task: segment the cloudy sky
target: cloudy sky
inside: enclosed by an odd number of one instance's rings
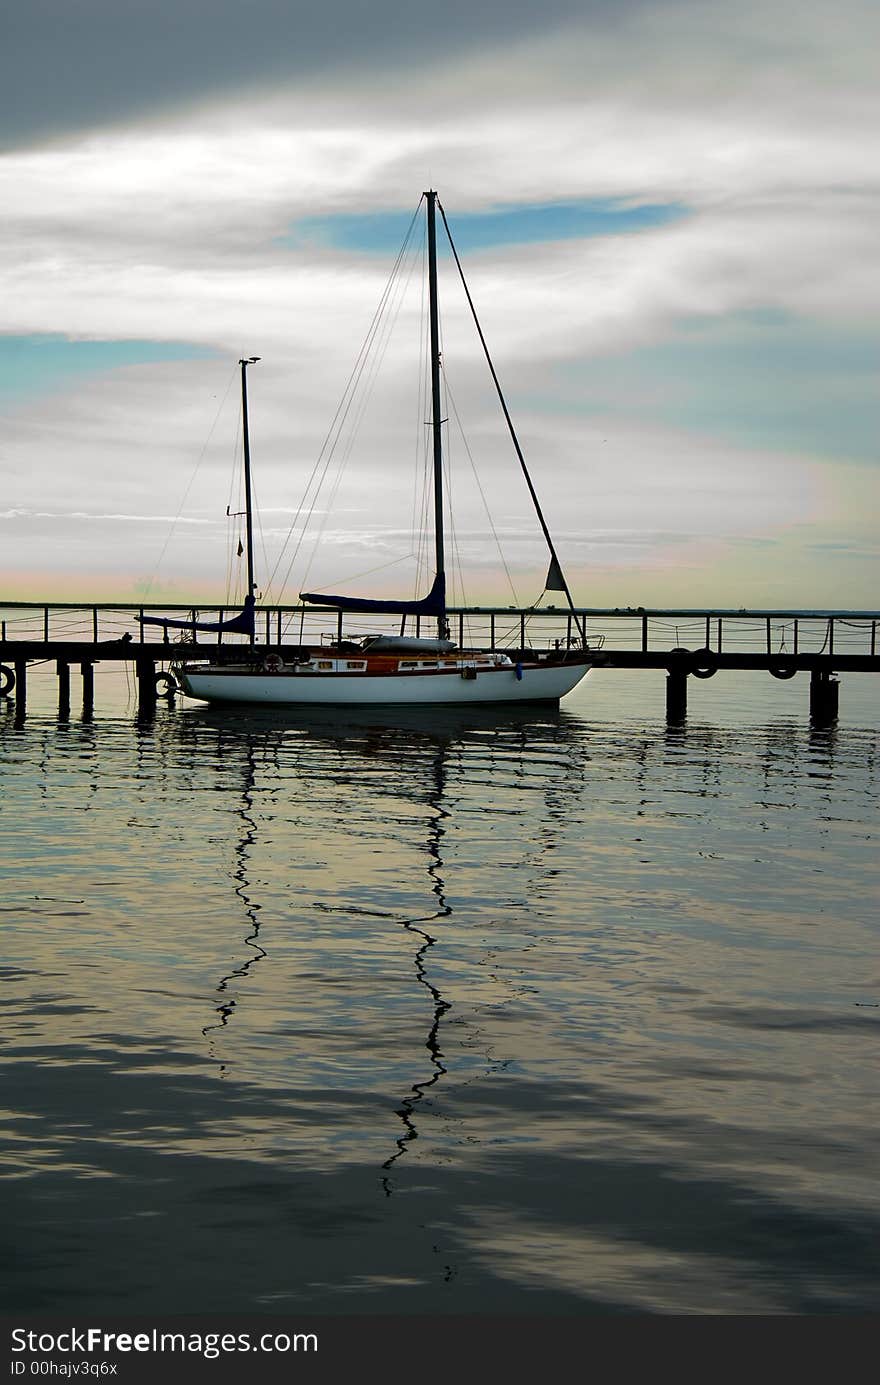
[[[272,600],[302,588],[408,595],[414,589],[425,407],[420,395],[420,249],[361,398],[348,416],[360,423],[334,454],[305,539],[283,546],[422,191],[439,189],[505,392],[576,599],[586,605],[876,607],[878,566],[878,136],[880,12],[874,1],[560,0],[406,6],[391,0],[304,5],[297,0],[32,0],[4,12],[0,50],[0,413],[0,599],[224,599],[241,567],[227,552],[226,504],[237,509],[238,356],[260,355],[249,377],[254,465],[261,516],[257,579]],[[532,602],[540,592],[547,563],[446,255],[441,262],[447,424],[460,599]]]

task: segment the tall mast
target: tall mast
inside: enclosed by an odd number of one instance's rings
[[[246,534],[247,596],[249,603],[253,599],[256,586],[254,575],[253,546],[253,514],[247,396],[247,366],[260,360],[259,356],[240,360],[241,373],[243,433],[245,502]],[[250,638],[253,644],[255,636],[252,632]]]
[[[432,408],[435,563],[437,576],[444,579],[445,565],[443,519],[442,453],[442,429],[440,383],[440,361],[436,237],[436,191],[430,190],[424,194],[427,206],[430,336]],[[445,611],[438,618],[438,637],[444,638],[446,633],[446,620]]]

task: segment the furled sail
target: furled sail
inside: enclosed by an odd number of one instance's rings
[[[163,617],[141,616],[135,618],[143,625],[155,625],[166,629],[170,628],[187,630],[196,632],[200,631],[244,634],[253,636],[255,629],[255,597],[251,595],[245,598],[243,609],[239,614],[226,620],[215,622],[203,622],[192,619],[184,620]]]
[[[445,613],[445,576],[441,573],[436,576],[430,591],[423,599],[406,601],[379,600],[333,595],[310,593],[300,593],[301,600],[312,604],[337,608],[341,611],[363,612],[443,617]]]

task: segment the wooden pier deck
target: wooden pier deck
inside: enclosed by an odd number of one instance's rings
[[[810,674],[810,716],[818,722],[833,722],[838,706],[838,673],[880,672],[877,638],[880,613],[872,611],[815,611],[606,608],[578,608],[576,618],[585,624],[597,668],[650,669],[666,671],[666,713],[673,722],[686,716],[688,678],[706,679],[728,670],[750,670],[782,680]],[[149,710],[163,690],[162,674],[174,660],[211,655],[238,659],[248,650],[258,659],[286,648],[343,636],[341,614],[317,607],[273,607],[259,610],[254,644],[241,636],[175,631],[173,642],[159,626],[141,626],[139,616],[220,622],[233,611],[178,606],[0,602],[0,695],[15,697],[17,715],[25,715],[28,666],[54,660],[58,679],[60,710],[69,710],[71,667],[81,672],[84,707],[93,707],[95,664],[124,662],[135,666],[141,707]],[[451,632],[460,644],[513,650],[576,644],[579,632],[573,614],[557,608],[470,607],[449,609]],[[348,615],[344,635],[352,638],[382,628],[374,615],[362,628]]]

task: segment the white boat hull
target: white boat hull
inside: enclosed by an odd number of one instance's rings
[[[214,703],[254,703],[266,705],[317,705],[328,706],[473,704],[547,701],[556,702],[574,688],[590,670],[590,664],[585,661],[563,663],[511,665],[476,670],[476,676],[464,676],[460,669],[433,672],[328,674],[287,671],[277,673],[234,671],[208,667],[188,666],[176,671],[183,690],[188,697]]]

